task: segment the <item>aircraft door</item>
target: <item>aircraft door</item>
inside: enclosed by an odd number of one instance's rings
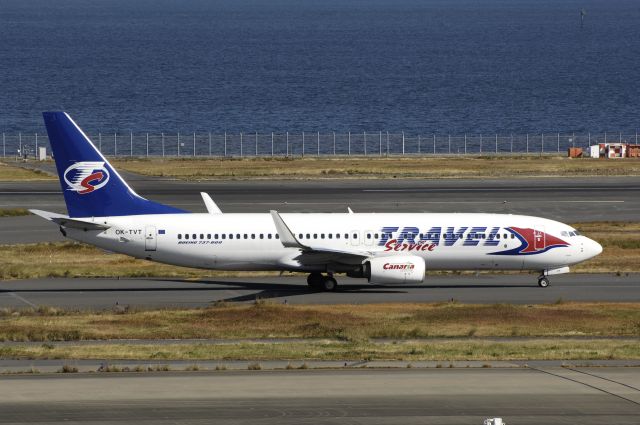
[[[145,251],[156,251],[157,245],[157,231],[155,226],[145,226]]]
[[[534,242],[534,249],[537,250],[542,250],[545,248],[546,244],[546,235],[543,227],[536,227],[538,228],[534,228],[533,236]]]
[[[369,246],[373,245],[374,239],[374,232],[370,230],[366,230],[363,234],[364,242],[365,245]]]
[[[349,234],[350,239],[351,241],[351,245],[356,246],[360,244],[360,242],[359,231],[355,230],[352,230]]]

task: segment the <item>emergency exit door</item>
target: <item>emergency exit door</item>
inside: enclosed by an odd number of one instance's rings
[[[145,251],[156,251],[157,243],[157,231],[155,226],[146,226],[145,231]]]

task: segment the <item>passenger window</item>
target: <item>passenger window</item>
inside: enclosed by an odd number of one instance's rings
[[[226,239],[226,234],[222,234],[221,237],[222,235],[222,239]]]
[[[245,234],[243,235],[244,239],[248,239],[248,234]]]
[[[306,234],[306,239],[310,239],[310,234]]]
[[[336,239],[340,239],[340,235],[338,232],[336,235]]]
[[[229,239],[233,239],[233,234],[229,234]]]
[[[279,234],[275,234],[275,239],[279,239]]]
[[[272,239],[272,234],[268,234],[267,237],[268,239]]]
[[[323,232],[321,235],[321,239],[324,239],[325,238],[325,234]]]
[[[330,238],[331,240],[333,236],[330,232],[328,235],[329,240]]]
[[[236,239],[240,239],[241,238],[240,234],[236,234]]]
[[[264,239],[264,234],[259,234],[259,238],[262,239]]]
[[[371,234],[369,233],[367,233],[367,239],[371,239]]]
[[[211,238],[211,234],[207,234],[207,239],[210,240]]]
[[[511,237],[512,240],[513,238],[514,240],[515,236],[512,232]]]
[[[349,237],[347,233],[345,233],[344,236],[345,239],[348,239]]]
[[[185,239],[189,240],[187,239],[189,239],[189,234],[185,234]]]
[[[498,239],[500,239],[500,234],[496,234],[495,237]]]
[[[251,234],[251,239],[255,239],[255,234]]]
[[[213,238],[217,240],[219,237],[218,233],[217,235],[216,233],[214,236],[215,237]]]
[[[313,234],[313,239],[317,239],[317,234]]]
[[[357,239],[357,235],[355,232],[353,235],[353,239]]]

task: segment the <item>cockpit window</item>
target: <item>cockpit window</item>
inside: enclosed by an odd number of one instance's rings
[[[578,231],[576,231],[574,233],[576,236],[580,236],[582,234]]]
[[[562,231],[561,233],[561,237],[562,236],[568,237],[569,235],[570,234],[566,231]]]

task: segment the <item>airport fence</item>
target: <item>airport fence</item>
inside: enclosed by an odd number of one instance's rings
[[[597,134],[555,133],[491,135],[482,134],[450,135],[433,134],[427,135],[412,135],[401,132],[394,133],[378,131],[357,133],[315,132],[303,132],[267,133],[249,132],[216,134],[212,133],[120,133],[86,133],[104,155],[118,157],[253,157],[356,156],[479,155],[542,154],[566,153],[568,148],[581,147],[585,149],[592,144],[617,142],[638,143],[638,134],[608,133]],[[48,137],[40,133],[2,133],[2,157],[35,156],[39,147],[45,146],[50,154]]]

